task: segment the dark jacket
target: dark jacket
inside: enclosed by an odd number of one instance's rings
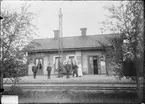
[[[51,66],[47,66],[47,71],[51,71],[52,69],[52,67]]]
[[[77,65],[72,65],[72,69],[73,71],[77,71],[78,67]]]
[[[66,64],[65,66],[65,70],[68,71],[72,70],[71,69],[71,65],[70,64]]]
[[[36,66],[32,66],[32,71],[33,73],[37,73],[37,67]]]

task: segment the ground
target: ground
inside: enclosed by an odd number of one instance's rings
[[[124,76],[121,80],[118,79],[114,76],[98,75],[85,75],[82,77],[74,77],[70,76],[69,80],[68,78],[67,80],[65,75],[63,78],[56,78],[58,77],[54,75],[50,77],[52,78],[50,79],[48,79],[47,76],[36,76],[36,79],[33,78],[33,76],[30,76],[20,77],[21,79],[19,83],[133,83],[135,82],[130,79],[126,79]],[[4,83],[8,83],[10,82],[6,77],[4,80]]]
[[[131,88],[136,87],[135,82],[130,79],[123,78],[120,80],[116,79],[114,76],[96,75],[85,75],[82,77],[74,77],[73,79],[72,75],[68,80],[65,75],[63,78],[57,78],[56,76],[52,76],[51,79],[47,79],[47,76],[37,76],[34,80],[33,76],[29,76],[21,77],[21,79],[18,85],[18,87],[23,88],[23,93],[19,95],[19,103],[36,103],[34,102],[41,103],[115,103],[132,103],[137,102],[137,96],[136,92],[128,89],[123,90],[123,91],[119,89],[118,88]],[[5,78],[3,82],[8,82],[6,83],[4,85],[5,88],[11,85],[9,80]],[[107,88],[114,88],[110,90],[104,90],[105,86]],[[16,92],[18,92],[18,89],[16,89]],[[114,89],[115,86],[117,89]]]
[[[37,92],[28,92],[24,95],[19,97],[19,102],[22,103],[33,103],[31,102],[36,103],[36,102],[39,103],[133,103],[137,102],[137,94],[134,92],[126,93],[128,92],[108,92],[110,93],[102,92],[98,92],[92,91],[94,92],[88,91],[71,91],[67,90],[65,91],[53,91]]]

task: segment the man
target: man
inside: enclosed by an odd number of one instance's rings
[[[60,65],[58,69],[58,78],[63,77],[63,63],[60,62]]]
[[[76,62],[74,62],[73,66],[72,64],[72,68],[73,74],[72,72],[74,78],[75,74],[77,78],[78,76],[78,65],[77,67]]]
[[[34,63],[33,67],[32,65],[32,70],[34,78],[35,80],[36,78],[37,70],[36,63]]]
[[[50,76],[52,68],[50,65],[50,62],[47,67],[48,77],[49,80],[50,78]]]
[[[68,60],[67,63],[65,66],[66,74],[66,78],[69,78],[69,76],[71,68],[71,63],[70,65]]]

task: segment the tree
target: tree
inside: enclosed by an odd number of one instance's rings
[[[23,46],[27,45],[33,38],[32,35],[36,35],[34,31],[36,27],[32,24],[32,19],[33,21],[34,17],[36,14],[33,13],[28,11],[28,10],[30,6],[31,5],[23,4],[21,8],[20,7],[20,12],[16,11],[9,11],[2,8],[1,13],[1,14],[3,18],[1,29],[1,36],[0,40],[2,44],[1,45],[3,51],[2,52],[2,56],[1,60],[0,60],[3,66],[2,67],[3,71],[5,75],[5,76],[15,78],[19,77],[20,73],[18,73],[19,72],[23,71],[22,70],[22,68],[24,68],[23,70],[26,70],[26,64],[24,61],[25,56],[25,52],[21,50],[25,47]],[[12,74],[13,73],[15,73],[15,74],[16,75]]]
[[[121,39],[123,43],[121,47],[120,47],[122,51],[121,53],[123,57],[122,60],[125,60],[126,58],[127,57],[133,60],[135,66],[136,74],[135,78],[136,78],[137,89],[140,102],[142,99],[142,92],[140,81],[140,75],[141,73],[143,77],[143,67],[138,67],[138,65],[141,66],[143,66],[143,52],[144,47],[143,40],[144,22],[143,12],[144,10],[143,1],[136,0],[138,1],[122,1],[121,0],[120,5],[114,6],[116,5],[113,5],[105,7],[110,13],[110,14],[108,17],[109,19],[103,22],[105,28],[102,29],[104,30],[108,29],[114,33],[116,33],[120,34],[120,39]],[[113,50],[116,54],[118,54],[117,51]],[[116,45],[116,43],[111,44],[114,45]],[[119,60],[121,58],[120,56]],[[115,47],[114,49],[116,49]]]
[[[106,61],[107,69],[107,73],[109,76],[109,71],[113,72],[111,71],[116,72],[112,74],[116,76],[116,78],[122,79],[121,78],[123,77],[122,70],[123,55],[122,52],[123,54],[122,44],[122,40],[120,36],[120,34],[115,34],[112,36],[113,35],[109,36],[106,36],[106,40],[109,42],[103,43],[101,41],[98,43],[100,43],[103,48],[104,46],[104,48],[106,52]]]

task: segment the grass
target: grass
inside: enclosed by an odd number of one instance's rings
[[[66,102],[68,103],[72,102],[71,103],[102,103],[132,103],[137,102],[137,94],[134,92],[121,92],[123,91],[115,92],[117,91],[109,92],[94,92],[86,91],[88,92],[82,91],[76,91],[66,90],[64,91],[52,91],[38,92],[34,91],[32,92],[28,91],[23,94],[23,95],[19,97],[19,102],[22,103],[49,103],[47,102],[55,103],[57,102],[62,103]]]
[[[110,93],[102,92],[76,92],[72,94],[74,96],[71,96],[71,100],[74,101],[80,102],[78,101],[85,102],[102,102],[100,103],[105,102],[103,103],[108,102],[118,102],[122,101],[127,102],[134,102],[136,97],[136,93],[132,92],[129,93],[125,92],[108,92]]]

